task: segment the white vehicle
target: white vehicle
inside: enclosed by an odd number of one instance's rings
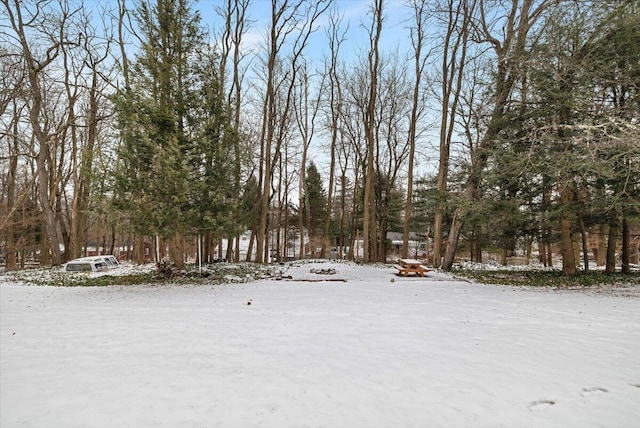
[[[85,272],[100,271],[118,267],[120,262],[112,255],[104,255],[102,256],[97,256],[80,258],[72,260],[65,264],[64,269],[67,272]]]

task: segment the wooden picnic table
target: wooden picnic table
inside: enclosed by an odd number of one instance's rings
[[[397,275],[406,277],[411,274],[418,276],[424,277],[426,273],[431,270],[424,266],[422,261],[413,259],[399,259],[398,264],[394,266],[398,271]]]

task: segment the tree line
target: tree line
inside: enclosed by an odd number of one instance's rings
[[[638,257],[640,210],[640,4],[632,0],[407,0],[403,5],[404,22],[390,24],[387,0],[370,0],[366,14],[350,20],[334,0],[272,0],[261,44],[248,41],[256,24],[251,16],[254,0],[221,0],[215,3],[216,27],[210,29],[195,4],[187,0],[119,0],[92,7],[72,0],[1,0],[0,17],[0,164],[2,171],[0,248],[7,269],[23,267],[32,259],[43,265],[57,265],[86,254],[90,246],[142,262],[151,257],[168,257],[180,267],[196,246],[203,261],[241,259],[241,239],[249,239],[246,258],[260,263],[287,257],[343,257],[371,262],[388,260],[388,232],[402,233],[402,257],[410,256],[410,242],[421,240],[429,263],[449,271],[458,259],[482,260],[487,251],[500,252],[502,264],[520,248],[531,258],[535,247],[541,263],[553,264],[553,252],[559,253],[566,275],[588,268],[589,254],[612,273],[619,262],[625,272]],[[366,36],[356,49],[347,41],[355,26]],[[390,50],[385,41],[398,39]]]

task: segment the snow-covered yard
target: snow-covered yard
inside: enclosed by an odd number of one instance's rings
[[[423,279],[397,278],[389,267],[323,263],[296,265],[284,273],[293,278],[221,285],[145,285],[94,287],[42,287],[4,282],[0,284],[0,427],[366,427],[637,427],[640,423],[640,295],[637,288],[624,293],[597,293],[470,284],[436,272]],[[336,270],[331,276],[311,272],[312,268]]]

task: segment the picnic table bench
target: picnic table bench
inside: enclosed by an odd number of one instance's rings
[[[406,277],[411,274],[418,276],[424,277],[426,273],[431,270],[424,266],[422,261],[417,260],[413,259],[399,259],[397,264],[393,266],[398,270],[397,275]]]

